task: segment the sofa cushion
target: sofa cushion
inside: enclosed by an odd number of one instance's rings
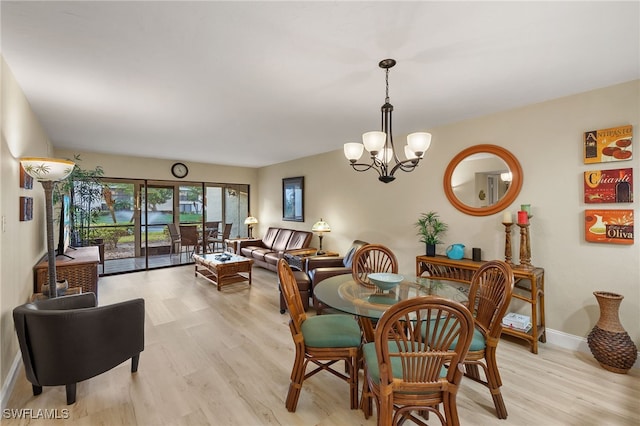
[[[269,227],[262,239],[262,243],[263,247],[271,248],[272,247],[277,235],[280,228]]]
[[[264,255],[264,261],[270,264],[276,265],[279,259],[283,257],[281,252],[269,252]]]
[[[252,251],[251,253],[251,257],[258,260],[265,261],[265,255],[272,253],[273,253],[271,249],[265,248],[259,248],[257,249]]]
[[[312,235],[311,233],[304,231],[294,231],[287,244],[286,249],[287,250],[299,249],[307,247],[309,245]]]
[[[278,252],[285,250],[290,239],[294,231],[289,229],[280,229],[276,237],[276,238],[271,247],[271,251]]]

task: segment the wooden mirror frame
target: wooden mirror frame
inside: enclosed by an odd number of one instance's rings
[[[516,157],[509,151],[497,145],[485,144],[481,144],[472,146],[462,151],[453,158],[446,169],[443,181],[444,189],[446,196],[453,206],[465,213],[474,216],[488,216],[499,212],[503,210],[513,202],[519,194],[522,186],[523,178],[522,169],[520,164]],[[512,180],[508,190],[502,198],[496,203],[490,206],[484,207],[472,207],[461,202],[456,196],[451,185],[452,176],[459,163],[469,156],[477,153],[485,153],[494,154],[506,163],[512,175]]]

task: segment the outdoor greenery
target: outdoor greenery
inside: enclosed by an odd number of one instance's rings
[[[448,228],[448,225],[440,220],[438,214],[435,212],[431,211],[427,213],[422,213],[419,219],[415,224],[418,229],[418,234],[420,237],[420,241],[426,244],[431,245],[442,244],[441,235],[445,233]]]
[[[75,164],[73,171],[65,180],[59,182],[56,187],[56,194],[54,197],[54,203],[67,193],[70,197],[70,203],[71,241],[72,245],[79,246],[96,237],[92,234],[90,225],[95,222],[100,213],[102,197],[108,198],[101,180],[104,172],[101,166],[97,166],[93,169],[84,169],[78,165],[81,160],[80,156],[76,154],[73,160]]]

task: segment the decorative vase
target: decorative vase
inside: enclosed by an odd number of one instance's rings
[[[436,253],[436,245],[427,243],[426,246],[426,256],[435,257]]]
[[[58,297],[63,296],[68,288],[68,282],[65,278],[65,280],[57,280],[56,283],[56,293]],[[49,296],[49,284],[46,284],[42,285],[41,290],[42,294],[47,297]]]
[[[633,366],[637,358],[637,349],[634,343],[620,322],[619,317],[619,307],[621,302],[624,297],[618,294],[602,291],[597,291],[593,293],[596,298],[600,308],[600,318],[587,337],[588,345],[593,355],[603,368],[612,372],[624,374]]]

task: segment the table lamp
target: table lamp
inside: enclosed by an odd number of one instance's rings
[[[65,179],[71,174],[75,166],[74,162],[67,160],[51,158],[42,158],[29,157],[19,159],[26,173],[41,183],[45,192],[46,222],[48,265],[49,298],[53,298],[57,297],[56,276],[55,251],[53,233],[53,189],[55,182]]]
[[[258,219],[257,218],[252,216],[249,213],[249,216],[245,219],[244,224],[248,225],[248,236],[249,238],[253,238],[252,235],[252,229],[254,225],[258,223]]]
[[[313,226],[312,228],[312,232],[314,232],[318,233],[319,241],[319,249],[316,254],[320,255],[325,254],[325,250],[324,252],[322,248],[322,243],[323,235],[325,232],[329,232],[332,230],[327,222],[325,222],[321,217],[320,221],[316,222]]]

